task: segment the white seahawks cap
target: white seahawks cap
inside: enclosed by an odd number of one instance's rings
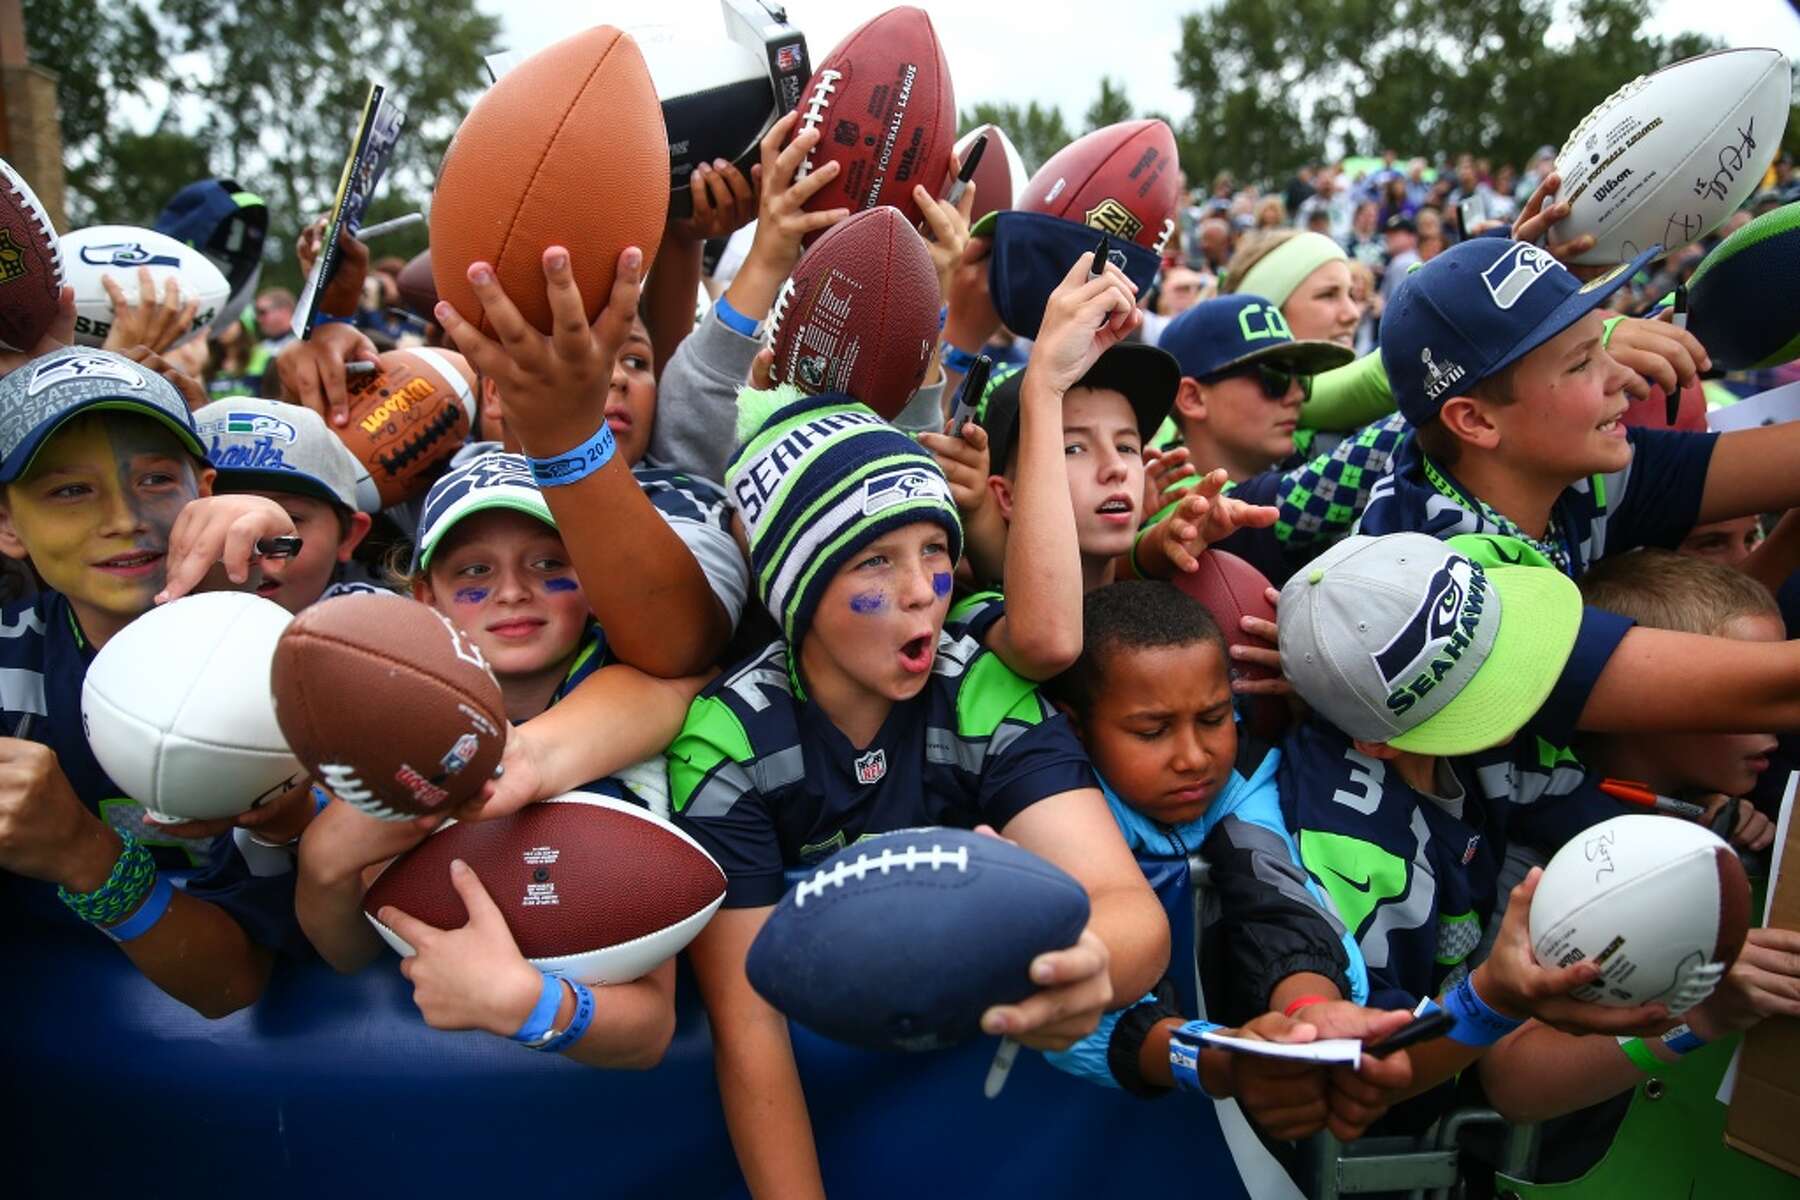
[[[1470,753],[1508,741],[1537,711],[1551,691],[1571,651],[1582,616],[1576,585],[1558,570],[1536,566],[1483,565],[1452,544],[1423,534],[1405,533],[1382,537],[1352,536],[1339,543],[1287,581],[1277,612],[1282,669],[1309,706],[1351,737],[1424,754],[1449,755]]]
[[[208,404],[195,412],[195,421],[209,459],[218,472],[218,491],[271,491],[309,495],[355,512],[358,508],[356,483],[361,464],[317,413],[299,405],[254,398],[233,398]]]

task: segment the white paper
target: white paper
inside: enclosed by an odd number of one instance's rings
[[[1272,1042],[1228,1036],[1217,1031],[1208,1031],[1200,1036],[1207,1044],[1233,1052],[1262,1057],[1314,1062],[1324,1064],[1345,1064],[1353,1066],[1359,1064],[1362,1048],[1361,1040],[1352,1038],[1324,1039],[1308,1043],[1293,1044]]]
[[[1781,386],[1729,405],[1710,410],[1707,416],[1708,429],[1717,432],[1733,431],[1789,422],[1800,419],[1800,382]]]
[[[1800,772],[1793,772],[1789,777],[1778,816],[1769,877],[1765,899],[1765,905],[1760,924],[1767,927],[1785,847],[1797,786],[1800,782]],[[1734,1094],[1743,1047],[1740,1041],[1721,1079],[1715,1098],[1722,1104],[1729,1104]]]

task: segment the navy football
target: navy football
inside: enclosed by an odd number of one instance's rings
[[[867,838],[837,853],[790,890],[773,911],[750,948],[746,965],[749,981],[766,1000],[796,1022],[830,1038],[868,1049],[918,1051],[940,1048],[978,1035],[981,1014],[991,1005],[1017,1003],[1037,990],[1027,972],[1037,955],[1073,945],[1089,920],[1089,899],[1079,883],[1047,860],[998,838],[955,829],[925,827]]]

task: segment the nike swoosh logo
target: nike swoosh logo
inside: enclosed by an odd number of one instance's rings
[[[1370,891],[1372,883],[1372,877],[1359,882],[1348,877],[1334,868],[1326,867],[1330,872],[1358,891],[1366,893]]]
[[[1522,565],[1524,560],[1524,554],[1522,550],[1516,548],[1509,554],[1504,547],[1504,543],[1498,539],[1488,537],[1483,539],[1493,552],[1495,556],[1503,562],[1514,565]]]

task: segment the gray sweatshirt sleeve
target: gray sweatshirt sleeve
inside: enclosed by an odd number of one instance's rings
[[[736,447],[737,394],[747,383],[751,363],[763,341],[739,334],[719,322],[713,309],[709,307],[692,333],[683,340],[658,381],[658,402],[649,455],[661,464],[684,470],[715,482],[722,482],[725,464]]]

